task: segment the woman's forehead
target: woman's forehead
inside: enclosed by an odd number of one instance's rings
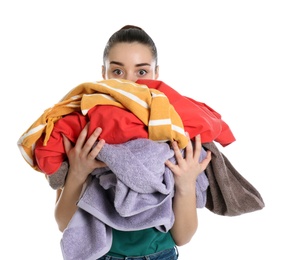
[[[108,56],[109,60],[116,58],[123,59],[126,57],[134,56],[152,60],[152,54],[150,48],[146,45],[136,42],[132,42],[134,43],[118,43],[116,44],[111,48]]]

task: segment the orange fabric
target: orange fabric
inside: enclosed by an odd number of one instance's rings
[[[141,86],[143,91],[148,90],[151,95],[147,98],[151,100],[152,110],[146,110],[141,107],[141,111],[149,111],[148,120],[145,115],[139,119],[140,112],[136,111],[131,111],[127,109],[119,103],[115,105],[113,100],[107,102],[103,99],[95,102],[92,96],[93,93],[90,85],[82,84],[80,89],[74,89],[66,95],[62,102],[65,102],[64,107],[64,111],[65,115],[60,116],[57,104],[54,110],[47,110],[45,116],[51,114],[56,116],[52,118],[47,117],[47,122],[51,122],[51,127],[42,130],[41,134],[37,133],[36,139],[33,139],[36,144],[30,143],[30,153],[28,159],[33,161],[29,164],[36,169],[49,175],[57,171],[65,157],[65,153],[62,141],[62,133],[66,135],[72,142],[76,142],[78,136],[81,131],[87,122],[90,121],[89,131],[89,135],[94,131],[96,127],[101,127],[103,131],[100,137],[110,144],[122,143],[135,138],[148,138],[163,141],[171,140],[169,134],[182,120],[184,129],[189,133],[190,138],[194,138],[197,134],[201,135],[202,143],[216,141],[225,146],[235,141],[235,139],[228,125],[222,120],[221,115],[205,104],[181,95],[176,91],[161,81],[151,80],[140,80],[136,82],[135,87]],[[161,124],[159,119],[162,114],[172,119],[171,124]],[[82,96],[85,100],[84,109],[78,100],[82,100]],[[80,110],[80,105],[83,111],[88,111],[85,117]],[[20,139],[18,143],[21,149],[24,143]],[[152,138],[149,137],[150,129],[152,129]],[[100,81],[107,84],[110,81]],[[85,97],[84,93],[89,93]],[[131,109],[136,110],[135,108],[128,107]],[[41,127],[45,122],[41,125],[36,126]],[[69,103],[65,101],[69,99]],[[31,130],[30,133],[35,134]]]

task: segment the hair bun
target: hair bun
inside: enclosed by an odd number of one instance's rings
[[[134,29],[143,30],[143,29],[137,26],[131,25],[127,25],[123,26],[120,30]]]

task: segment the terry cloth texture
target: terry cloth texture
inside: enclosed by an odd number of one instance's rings
[[[219,151],[214,142],[203,144],[204,149],[211,151],[211,160],[205,171],[209,181],[209,185],[206,206],[209,210],[216,214],[226,216],[235,216],[259,210],[265,206],[264,202],[260,194],[255,187],[251,184],[237,171],[224,154]]]
[[[157,141],[177,140],[181,148],[185,147],[187,140],[184,134],[185,129],[192,138],[201,133],[202,142],[209,142],[215,140],[224,146],[229,144],[235,140],[234,136],[226,123],[222,120],[220,115],[208,106],[204,104],[183,96],[161,81],[147,80],[136,83],[124,80],[106,80],[93,83],[83,83],[72,90],[57,104],[45,111],[18,140],[18,146],[25,160],[35,169],[50,175],[57,171],[65,157],[61,133],[65,134],[74,143],[78,135],[87,122],[90,121],[89,134],[98,126],[102,126],[103,132],[100,136],[108,143],[120,143],[137,138],[147,138]],[[35,145],[37,149],[37,158],[35,158]]]
[[[96,259],[109,251],[112,241],[112,228],[124,231],[140,230],[154,227],[163,232],[168,232],[172,226],[174,221],[174,216],[172,208],[172,200],[174,193],[174,178],[172,173],[169,168],[165,166],[165,161],[168,159],[175,163],[174,153],[166,143],[160,143],[154,142],[148,139],[136,139],[123,144],[113,145],[105,144],[98,156],[101,161],[105,162],[108,167],[94,171],[78,203],[79,208],[74,215],[64,233],[61,241],[61,245],[64,259]],[[197,207],[204,207],[206,202],[206,196],[208,184],[207,179],[204,172],[199,175],[197,190],[200,196],[197,196]],[[200,161],[207,155],[204,150],[200,157]]]

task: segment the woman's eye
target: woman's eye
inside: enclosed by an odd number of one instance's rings
[[[123,74],[123,72],[119,69],[115,69],[113,72],[114,74],[119,76]]]
[[[145,70],[139,70],[138,74],[141,76],[143,76],[147,74],[147,71]]]

